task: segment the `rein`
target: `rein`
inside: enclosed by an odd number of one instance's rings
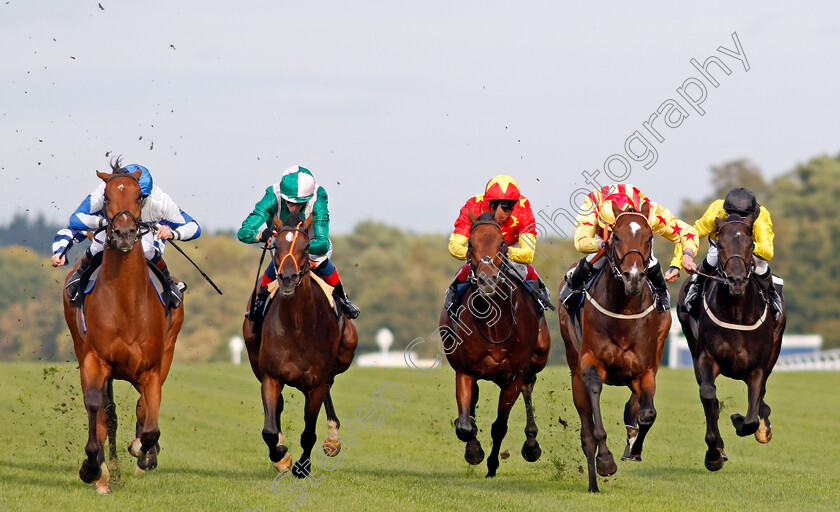
[[[293,240],[288,252],[284,254],[278,265],[276,265],[277,271],[281,268],[287,258],[291,258],[295,266],[297,279],[295,286],[296,289],[302,282],[303,278],[311,269],[308,257],[305,269],[301,269],[293,255],[293,252],[299,235],[302,234],[307,237],[310,235],[299,227],[304,223],[300,222],[296,227],[286,226],[280,229],[277,236],[284,232],[294,232]],[[276,246],[276,237],[275,239],[275,248]]]

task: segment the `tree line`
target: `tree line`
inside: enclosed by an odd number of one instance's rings
[[[775,254],[770,267],[785,280],[784,292],[788,310],[788,333],[822,333],[827,348],[840,346],[840,263],[834,255],[840,253],[840,157],[818,157],[771,181],[766,181],[757,168],[745,160],[732,162],[711,169],[714,196],[668,206],[689,224],[697,220],[712,200],[723,197],[732,186],[745,186],[755,191],[760,203],[771,211],[775,232]],[[437,326],[444,292],[461,263],[451,258],[447,251],[448,235],[412,234],[381,222],[362,222],[350,234],[333,236],[333,259],[354,302],[363,309],[357,324],[360,342],[358,353],[375,350],[374,333],[386,326],[396,335],[393,350],[401,350],[418,336],[428,340]],[[32,219],[22,213],[0,228],[0,273],[3,285],[0,295],[0,360],[74,360],[72,342],[63,319],[61,295],[68,268],[53,269],[49,261],[52,239],[59,226],[49,224],[41,215]],[[180,244],[224,292],[218,296],[193,267],[171,248],[165,255],[174,275],[190,284],[185,299],[185,320],[176,350],[177,361],[226,360],[228,339],[240,334],[247,300],[254,287],[261,248],[238,242],[232,232],[221,232]],[[538,242],[545,259],[537,258],[534,263],[555,299],[566,269],[580,257],[569,240],[550,238]],[[556,313],[548,316],[553,344],[551,362],[565,361]],[[669,243],[656,243],[656,256],[667,266],[674,247]],[[435,349],[429,342],[417,345],[421,357],[432,357]],[[670,287],[673,298],[684,276]],[[70,255],[73,262],[82,252],[76,247]],[[701,243],[701,257],[708,243]],[[453,216],[461,205],[453,205]]]

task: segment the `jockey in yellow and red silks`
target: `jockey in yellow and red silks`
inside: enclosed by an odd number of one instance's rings
[[[591,191],[584,201],[577,219],[574,237],[575,248],[588,256],[581,259],[576,267],[568,272],[561,299],[567,309],[572,308],[578,303],[586,280],[605,264],[605,258],[592,262],[599,250],[605,247],[606,243],[599,233],[616,220],[612,205],[617,205],[620,210],[634,209],[639,212],[646,202],[649,207],[648,222],[652,231],[671,241],[679,244],[682,249],[682,266],[690,271],[697,269],[692,259],[698,250],[698,236],[691,226],[676,217],[665,207],[652,201],[636,188],[629,184],[613,184]],[[658,312],[663,312],[670,308],[670,300],[666,283],[676,280],[679,274],[679,268],[673,267],[663,274],[658,260],[651,253],[651,259],[646,270],[646,274],[654,288]]]
[[[489,180],[483,193],[470,198],[461,209],[449,241],[449,252],[455,259],[467,260],[468,242],[471,226],[468,212],[472,212],[477,217],[486,212],[502,210],[500,225],[507,248],[507,257],[511,260],[516,271],[528,281],[536,281],[541,297],[538,306],[543,310],[548,306],[542,301],[550,302],[548,291],[531,263],[534,257],[536,246],[536,224],[530,203],[526,197],[521,194],[517,182],[509,176],[499,175]],[[453,314],[453,306],[457,303],[457,289],[459,284],[467,283],[470,271],[469,262],[457,273],[446,294],[444,307]]]

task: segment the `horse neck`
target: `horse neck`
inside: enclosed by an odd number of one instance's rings
[[[652,300],[652,296],[646,300],[644,288],[639,295],[632,297],[625,293],[623,282],[613,276],[608,267],[609,262],[607,262],[601,273],[600,280],[603,284],[604,293],[600,296],[595,297],[598,302],[607,309],[615,313],[622,313],[633,314],[650,305],[647,301]],[[595,282],[593,296],[597,294],[599,283]]]
[[[281,323],[288,328],[298,331],[301,331],[313,325],[317,321],[318,313],[314,298],[314,290],[313,282],[309,274],[302,277],[302,280],[292,297],[284,297],[278,294],[274,298],[280,302],[278,310]]]
[[[137,293],[147,285],[148,279],[148,272],[144,254],[141,243],[137,243],[128,253],[124,253],[114,247],[106,246],[103,253],[102,261],[97,281],[103,284],[119,281],[123,296],[127,296]]]
[[[514,322],[514,304],[516,300],[516,294],[520,292],[520,287],[512,283],[510,287],[505,287],[501,288],[501,293],[498,292],[491,297],[483,297],[477,285],[473,285],[473,291],[466,298],[468,299],[464,303],[465,307],[470,308],[476,295],[480,296],[477,300],[485,300],[493,303],[488,305],[489,311],[486,310],[480,311],[481,316],[471,313],[473,323],[482,325],[492,334],[500,334],[503,338],[510,330],[511,326]]]

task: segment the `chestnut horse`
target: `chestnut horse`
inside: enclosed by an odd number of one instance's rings
[[[526,439],[521,452],[526,461],[534,462],[540,457],[541,449],[536,439],[538,431],[534,418],[531,396],[537,373],[545,367],[550,347],[550,336],[545,317],[539,313],[531,294],[502,271],[504,256],[507,250],[499,221],[492,212],[486,212],[477,218],[469,211],[472,225],[469,239],[467,256],[470,266],[472,283],[465,293],[455,321],[451,319],[446,309],[442,311],[439,324],[442,342],[450,364],[456,372],[456,398],[459,415],[455,422],[457,438],[466,443],[465,460],[472,465],[480,464],[485,456],[478,439],[475,412],[478,395],[477,379],[491,380],[501,388],[496,419],[491,428],[492,449],[487,461],[487,477],[495,476],[499,463],[500,446],[507,432],[510,411],[521,392],[526,406],[527,423],[525,429]]]
[[[720,375],[743,381],[748,385],[748,410],[746,418],[736,413],[730,417],[737,434],[742,437],[754,434],[759,443],[769,442],[772,436],[769,418],[770,408],[764,401],[766,382],[779,355],[786,319],[784,308],[778,321],[774,321],[766,300],[752,274],[754,270],[752,228],[736,214],[724,220],[716,218],[716,229],[710,237],[710,243],[716,243],[719,250],[718,268],[707,282],[702,294],[703,307],[698,309],[697,318],[693,317],[680,305],[678,315],[691,352],[707,426],[705,438],[708,447],[704,459],[705,467],[711,471],[720,470],[727,459],[722,438],[718,428],[719,404],[716,395],[715,378]],[[679,304],[683,302],[687,280],[680,293]]]
[[[136,475],[156,467],[160,432],[158,421],[162,387],[171,366],[176,338],[184,321],[183,305],[167,312],[152,283],[140,239],[149,228],[139,221],[142,204],[139,182],[141,171],[130,173],[119,167],[119,161],[111,164],[113,174],[97,172],[97,176],[105,182],[105,210],[107,238],[95,287],[84,301],[83,311],[63,293],[64,316],[72,336],[80,371],[82,389],[89,422],[89,435],[85,450],[87,456],[79,471],[80,478],[87,483],[96,482],[96,491],[102,494],[110,493],[109,472],[104,460],[104,446],[106,435],[110,437],[111,458],[116,459],[115,447],[116,415],[113,402],[112,380],[117,379],[129,381],[140,394],[136,409],[136,438],[129,444],[129,451],[138,458]]]
[[[582,339],[578,338],[572,319],[562,305],[558,306],[562,336],[565,341],[567,360],[571,370],[573,399],[581,420],[581,440],[587,463],[590,492],[598,492],[597,475],[608,476],[617,472],[616,463],[606,444],[607,435],[601,413],[600,398],[603,384],[630,387],[631,395],[625,406],[624,419],[627,430],[627,443],[622,460],[640,461],[643,442],[656,417],[654,405],[655,379],[666,337],[671,325],[670,312],[659,313],[655,310],[653,293],[646,280],[645,271],[652,256],[652,231],[648,222],[649,206],[645,203],[640,210],[619,211],[614,205],[615,220],[607,242],[606,263],[587,291],[580,315]]]
[[[297,214],[289,213],[284,226],[276,217],[274,221],[277,234],[274,240],[274,263],[279,287],[266,314],[260,333],[254,333],[253,323],[246,318],[243,328],[244,337],[254,375],[260,381],[265,418],[262,436],[269,449],[269,457],[279,472],[288,470],[292,465],[280,420],[284,403],[282,393],[283,387],[287,384],[301,391],[305,397],[305,426],[300,438],[303,453],[292,469],[292,473],[299,478],[307,477],[311,469],[310,454],[316,441],[316,423],[323,403],[327,415],[329,434],[323,446],[324,453],[332,457],[338,454],[341,447],[338,436],[339,420],[332,403],[330,392],[335,376],[347,370],[352,362],[358,339],[354,322],[343,315],[337,316],[331,307],[325,292],[312,278],[309,256],[309,231],[313,216],[301,222]]]

